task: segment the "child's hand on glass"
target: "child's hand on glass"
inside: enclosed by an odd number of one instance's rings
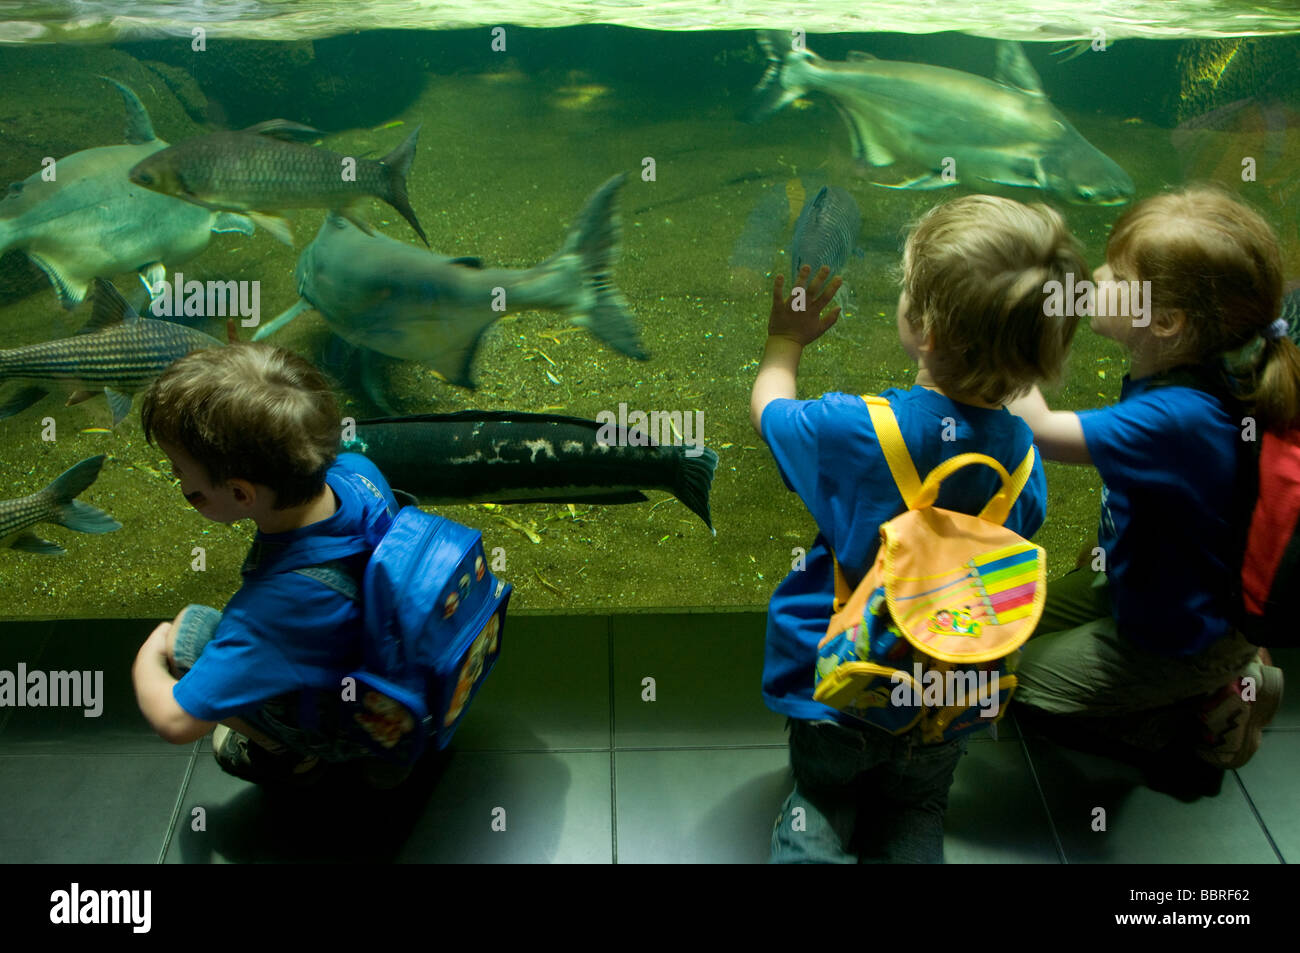
[[[802,346],[810,344],[834,325],[840,316],[841,310],[837,304],[823,319],[821,312],[832,300],[842,284],[842,278],[837,276],[828,281],[829,267],[823,266],[809,282],[810,265],[801,266],[794,289],[804,289],[801,309],[795,309],[796,290],[787,298],[783,297],[784,275],[778,272],[774,281],[772,310],[769,319],[768,337],[780,337]]]

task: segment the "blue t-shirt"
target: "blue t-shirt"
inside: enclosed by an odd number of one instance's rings
[[[174,685],[173,697],[187,713],[199,720],[217,721],[257,709],[261,704],[282,693],[309,688],[338,688],[341,678],[360,664],[362,656],[362,618],[358,604],[318,582],[288,570],[356,556],[371,551],[399,508],[388,484],[375,465],[358,453],[343,453],[327,471],[326,480],[337,501],[337,510],[329,518],[286,533],[258,534],[243,570],[244,584],[228,603],[213,637],[191,669]]]
[[[1180,386],[1152,386],[1147,379],[1135,381],[1125,378],[1119,403],[1106,408],[1079,413],[1088,450],[1105,484],[1099,533],[1117,628],[1120,634],[1155,653],[1178,657],[1195,654],[1231,632],[1233,552],[1238,545],[1232,523],[1240,427],[1218,399],[1204,391]]]
[[[774,592],[769,606],[763,685],[764,701],[772,710],[804,720],[838,719],[837,711],[812,700],[818,642],[826,635],[834,597],[832,550],[838,558],[849,584],[855,588],[873,564],[879,544],[879,526],[906,510],[877,440],[866,403],[859,396],[833,393],[814,401],[774,400],[763,411],[761,428],[787,486],[801,497],[820,530],[801,570],[792,571]],[[1034,440],[1028,425],[1004,409],[994,410],[958,403],[937,392],[918,386],[906,391],[891,389],[881,393],[890,403],[919,476],[923,477],[946,458],[971,451],[994,457],[1010,472],[1020,465]],[[936,506],[977,515],[1001,486],[1000,476],[988,466],[962,468],[942,483]],[[1004,525],[1024,537],[1031,537],[1043,523],[1046,510],[1046,479],[1040,459]]]

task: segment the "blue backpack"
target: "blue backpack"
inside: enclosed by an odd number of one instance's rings
[[[398,512],[374,549],[365,570],[360,594],[355,579],[338,562],[292,570],[324,584],[362,606],[365,631],[363,665],[342,683],[347,736],[374,755],[404,765],[415,763],[431,741],[439,750],[448,745],[467,708],[499,656],[511,587],[488,572],[480,532],[407,505]]]

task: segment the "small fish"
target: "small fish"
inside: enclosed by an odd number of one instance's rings
[[[112,411],[114,427],[131,411],[132,395],[145,388],[174,361],[196,350],[222,346],[220,342],[202,332],[169,322],[141,318],[106,280],[95,278],[92,317],[77,336],[0,351],[0,383],[18,380],[37,383],[21,390],[0,405],[0,419],[13,416],[48,395],[45,383],[64,382],[79,388],[67,402],[73,405],[91,397],[102,387]]]
[[[994,80],[960,71],[918,63],[880,60],[868,54],[853,51],[845,62],[826,61],[807,49],[794,50],[788,31],[759,31],[759,41],[767,54],[768,66],[746,119],[757,121],[813,90],[829,96],[849,129],[854,159],[878,168],[904,160],[924,173],[897,184],[874,183],[886,187],[925,190],[943,188],[961,181],[976,189],[991,184],[1041,189],[1078,205],[1114,205],[1129,202],[1135,186],[1123,169],[1089,143],[1047,99],[1038,76],[1018,43],[998,41]]]
[[[803,207],[796,223],[791,244],[792,286],[803,265],[808,264],[814,276],[823,265],[830,268],[830,276],[841,275],[851,253],[855,251],[861,226],[861,214],[853,197],[845,189],[824,185]],[[842,308],[851,295],[843,284],[835,299]]]
[[[253,340],[264,339],[307,309],[317,309],[335,333],[352,344],[396,358],[423,362],[454,385],[473,388],[472,363],[481,337],[500,317],[524,310],[558,310],[624,355],[647,360],[633,315],[611,276],[620,251],[620,227],[615,204],[624,176],[615,176],[593,193],[575,218],[563,245],[549,258],[530,269],[486,269],[477,258],[447,258],[378,234],[368,235],[334,214],[327,217],[314,241],[301,253],[296,272],[300,301],[257,331]]]
[[[41,171],[11,185],[0,204],[0,255],[14,248],[22,251],[47,274],[65,308],[72,309],[84,299],[93,278],[109,278],[137,270],[145,287],[151,290],[165,277],[165,267],[181,264],[206,249],[214,232],[254,233],[253,222],[243,216],[206,209],[134,186],[126,175],[140,161],[167,148],[167,143],[157,138],[145,107],[129,87],[109,79],[119,90],[127,109],[127,144],[86,149],[58,160],[54,165],[55,181],[47,181]]]
[[[644,489],[667,490],[712,528],[708,497],[717,463],[717,453],[705,447],[698,456],[687,456],[687,446],[631,444],[626,431],[617,431],[613,440],[601,441],[602,423],[573,417],[509,412],[468,411],[452,414],[384,418],[357,422],[355,437],[342,448],[363,453],[379,468],[399,496],[426,504],[556,502],[619,504],[645,501]]]
[[[193,138],[150,155],[130,170],[130,182],[207,208],[246,213],[282,241],[293,245],[287,221],[268,212],[288,208],[323,208],[336,210],[368,234],[371,230],[359,213],[359,203],[372,195],[389,204],[407,220],[427,246],[428,240],[409,202],[405,180],[414,158],[419,126],[390,154],[379,160],[348,157],[296,141],[321,135],[317,130],[276,118],[236,132],[221,132]],[[353,177],[345,178],[343,172],[354,162]]]
[[[44,489],[32,495],[0,502],[0,549],[7,548],[39,554],[58,555],[66,553],[63,548],[34,534],[29,528],[40,523],[54,523],[79,532],[99,534],[121,529],[121,524],[101,510],[74,499],[95,481],[105,460],[105,454],[84,460],[67,470]]]
[[[1279,317],[1287,322],[1289,334],[1293,341],[1300,345],[1300,286],[1290,291],[1284,298]]]

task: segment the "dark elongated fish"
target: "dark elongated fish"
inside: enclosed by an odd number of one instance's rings
[[[206,209],[137,187],[126,177],[129,170],[144,158],[166,149],[167,144],[156,136],[149,115],[133,90],[113,80],[127,108],[127,144],[86,149],[56,161],[54,181],[47,181],[41,171],[11,185],[0,205],[0,255],[12,249],[22,250],[47,274],[65,308],[73,308],[84,299],[91,281],[137,270],[146,286],[152,289],[165,275],[164,267],[183,263],[207,248],[213,233],[235,231],[251,235],[254,223],[243,216]]]
[[[561,311],[615,349],[636,359],[646,359],[634,318],[611,276],[620,247],[620,230],[615,201],[624,176],[612,178],[588,198],[558,252],[531,269],[484,269],[476,258],[447,258],[378,234],[367,235],[339,216],[328,216],[315,240],[301,254],[296,273],[301,301],[258,330],[253,340],[264,339],[304,311],[315,307],[336,334],[353,344],[399,359],[423,362],[453,384],[473,388],[472,362],[481,337],[503,314],[532,309]]]
[[[688,456],[689,446],[632,446],[628,432],[613,426],[602,436],[602,423],[579,418],[529,413],[470,411],[452,414],[380,418],[356,423],[356,437],[342,448],[363,453],[383,472],[391,487],[426,504],[484,502],[522,503],[540,502],[632,503],[646,500],[642,490],[655,489],[670,492],[712,529],[708,497],[718,457],[712,449],[700,448],[697,456]]]
[[[427,246],[427,239],[409,202],[405,179],[414,158],[419,128],[382,160],[353,158],[291,140],[320,135],[316,130],[282,120],[271,120],[237,132],[220,132],[190,139],[149,156],[130,170],[131,182],[209,208],[248,213],[284,242],[292,244],[287,223],[267,212],[287,208],[322,208],[338,210],[365,231],[371,230],[353,206],[371,195],[389,204],[407,220]],[[355,163],[351,177],[344,177],[351,164]]]
[[[0,419],[7,418],[29,407],[49,392],[42,384],[63,382],[79,388],[67,403],[80,403],[102,388],[112,409],[114,427],[130,412],[133,394],[146,388],[169,364],[193,351],[222,345],[219,341],[196,330],[165,321],[141,318],[106,280],[96,279],[91,319],[77,336],[0,351],[0,383],[11,381],[37,382],[22,390],[0,406]]]
[[[48,555],[58,555],[66,552],[63,548],[30,532],[30,528],[40,523],[54,523],[79,532],[97,534],[110,532],[122,528],[120,524],[105,512],[74,498],[95,482],[106,456],[100,455],[82,461],[66,471],[44,489],[28,496],[0,502],[0,547]]]
[[[868,54],[853,52],[845,63],[826,61],[807,49],[793,50],[789,32],[760,30],[759,39],[770,61],[747,119],[755,122],[810,91],[820,91],[831,99],[848,127],[854,158],[877,168],[903,160],[923,174],[885,187],[930,190],[954,185],[959,181],[978,189],[983,183],[1042,189],[1077,204],[1110,205],[1127,203],[1135,192],[1133,182],[1123,169],[1089,143],[1048,101],[1038,76],[1017,43],[998,41],[995,81],[957,70],[916,63],[880,60]]]

